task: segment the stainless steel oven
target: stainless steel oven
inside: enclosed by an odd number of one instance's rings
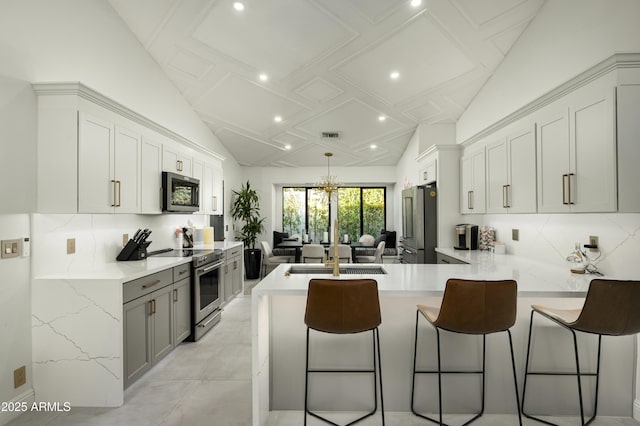
[[[193,269],[192,273],[193,285],[193,301],[192,310],[193,314],[192,331],[191,337],[197,341],[219,321],[221,316],[221,311],[220,307],[223,299],[222,295],[223,289],[223,274],[222,267],[224,263],[224,252],[220,250],[216,250],[210,253],[193,257]]]
[[[191,316],[191,334],[188,340],[197,341],[221,319],[221,311],[220,307],[223,299],[223,282],[222,267],[224,263],[224,251],[219,249],[214,250],[182,249],[177,250],[164,249],[153,252],[149,252],[147,256],[176,257],[192,257]]]

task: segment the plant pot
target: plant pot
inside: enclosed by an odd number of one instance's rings
[[[244,249],[244,259],[245,271],[246,279],[258,279],[260,275],[261,259],[261,249]]]

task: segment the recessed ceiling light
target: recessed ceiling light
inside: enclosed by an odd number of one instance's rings
[[[386,116],[382,115],[381,115],[378,117],[378,121],[382,122],[386,121]]]
[[[376,149],[377,147],[377,145],[373,144],[371,145],[370,146],[371,149]]]
[[[239,11],[243,11],[245,8],[244,4],[241,2],[234,2],[233,6],[235,10]]]
[[[412,7],[417,7],[421,5],[422,4],[422,0],[411,0],[411,3],[410,3]]]
[[[259,74],[259,80],[262,81],[267,81],[269,78],[267,74],[263,73]]]
[[[282,121],[282,117],[280,116],[275,116],[274,118],[274,122],[279,123]]]
[[[289,150],[293,147],[289,144],[285,145],[285,150]]]
[[[398,71],[392,71],[389,76],[393,80],[395,80],[399,78],[400,74]]]

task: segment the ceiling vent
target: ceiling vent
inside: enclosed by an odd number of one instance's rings
[[[321,138],[325,140],[337,140],[341,139],[341,132],[337,131],[325,131],[321,132]]]

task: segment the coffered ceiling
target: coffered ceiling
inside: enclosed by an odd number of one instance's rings
[[[236,0],[109,0],[112,6],[188,101],[241,165],[252,166],[322,166],[327,164],[323,152],[333,151],[332,166],[396,165],[418,123],[455,122],[541,7],[545,0],[423,0],[415,7],[410,0],[241,0],[245,10],[235,8]],[[337,132],[338,138],[323,138],[322,132]]]

